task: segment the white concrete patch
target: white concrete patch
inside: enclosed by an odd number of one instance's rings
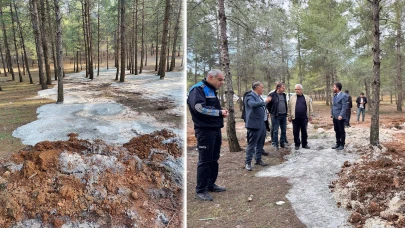
[[[290,154],[286,156],[287,161],[279,165],[271,167],[258,173],[257,176],[262,177],[284,177],[288,178],[288,182],[293,186],[286,196],[290,201],[295,212],[299,219],[308,227],[318,227],[320,228],[353,227],[348,221],[350,214],[346,209],[337,207],[334,197],[328,186],[337,178],[337,174],[345,161],[353,162],[361,157],[356,153],[357,149],[368,145],[369,129],[363,128],[347,128],[346,131],[347,136],[346,141],[346,148],[342,151],[338,151],[330,148],[335,144],[335,135],[333,129],[329,130],[320,129],[314,130],[310,123],[309,127],[309,145],[312,149],[301,149],[295,152],[293,142]],[[393,139],[389,135],[393,132],[385,132],[389,134],[380,134],[380,140],[381,142]]]
[[[107,91],[119,96],[121,92],[132,92],[140,93],[145,99],[149,99],[153,102],[160,99],[166,98],[177,105],[176,109],[180,116],[184,115],[183,111],[184,107],[183,101],[184,87],[182,77],[184,77],[181,72],[167,72],[164,80],[160,80],[159,77],[150,73],[139,75],[126,75],[126,82],[122,83],[114,81],[116,69],[100,69],[100,76],[95,76],[94,80],[84,78],[84,72],[75,73],[66,75],[64,82],[64,104],[47,104],[37,109],[38,119],[26,125],[19,127],[13,132],[13,136],[21,139],[24,144],[29,145],[34,145],[41,141],[45,141],[68,140],[67,134],[73,132],[79,134],[79,138],[92,140],[97,139],[101,139],[108,143],[113,143],[122,144],[127,142],[132,138],[140,134],[145,134],[165,128],[169,129],[184,139],[183,130],[170,123],[158,122],[153,116],[146,114],[141,114],[113,101],[109,96],[101,96],[100,91],[93,90],[92,87],[105,85],[111,88]],[[53,88],[39,91],[37,97],[56,100],[57,96],[57,85]],[[174,110],[166,110],[168,114],[174,112]]]

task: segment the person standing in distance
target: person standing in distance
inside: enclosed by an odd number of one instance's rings
[[[301,144],[302,142],[302,148],[307,149],[311,149],[308,145],[308,140],[307,142],[308,136],[307,129],[308,121],[313,121],[311,116],[313,111],[312,104],[312,99],[307,95],[303,95],[303,88],[301,84],[295,84],[295,90],[296,94],[291,97],[289,101],[288,116],[288,121],[291,122],[292,120],[295,150],[299,150]],[[299,136],[301,130],[301,141]]]
[[[350,95],[348,90],[345,90],[345,95],[346,93],[348,100],[347,99],[348,106],[347,104],[346,114],[345,127],[351,127],[350,123],[351,113],[351,108],[353,107],[352,98]]]
[[[357,108],[357,123],[359,123],[360,115],[361,112],[362,114],[362,121],[364,124],[365,112],[367,102],[367,98],[365,97],[363,92],[361,92],[360,96],[356,98]]]
[[[265,105],[271,101],[271,97],[267,97],[265,101],[260,97],[263,93],[264,89],[262,83],[258,81],[252,83],[252,92],[246,95],[244,102],[246,119],[245,124],[246,129],[247,127],[248,145],[246,151],[245,167],[248,171],[252,170],[251,162],[254,154],[255,156],[255,165],[268,166],[261,160],[261,156],[262,156],[266,133],[266,127],[264,123],[267,119],[267,117]]]
[[[228,116],[228,110],[221,108],[219,100],[217,96],[217,91],[224,83],[224,74],[219,70],[210,70],[205,79],[191,87],[189,91],[187,102],[194,126],[195,133],[197,138],[197,143],[199,155],[197,170],[197,175],[196,198],[206,201],[213,201],[212,196],[207,192],[219,192],[226,191],[226,188],[215,184],[218,174],[219,166],[218,161],[220,157],[220,151],[222,140],[221,133],[221,129],[224,125],[223,118]]]
[[[331,118],[333,118],[334,132],[335,130],[336,140],[336,145],[332,147],[332,149],[343,150],[345,145],[345,140],[346,136],[345,129],[344,125],[345,121],[347,105],[347,95],[342,92],[341,91],[342,87],[342,83],[337,82],[333,84],[333,91],[335,94],[333,100],[333,104],[331,112]]]

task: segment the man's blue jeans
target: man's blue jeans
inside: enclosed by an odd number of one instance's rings
[[[280,126],[281,132],[280,141],[280,145],[286,143],[286,114],[278,114],[277,116],[273,115],[272,117],[273,129],[272,135],[273,133],[273,140],[272,145],[278,147],[278,130]]]
[[[358,107],[357,114],[357,121],[359,122],[360,117],[360,113],[362,113],[362,122],[364,122],[365,114],[365,108]]]

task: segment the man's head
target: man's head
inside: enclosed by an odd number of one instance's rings
[[[256,81],[252,83],[252,89],[256,94],[261,95],[262,95],[264,90],[263,85],[260,81]]]
[[[335,82],[333,85],[333,92],[335,93],[339,93],[342,89],[342,84],[339,82]]]
[[[364,93],[362,91],[360,94],[360,97],[364,97]]]
[[[303,86],[300,84],[296,84],[295,86],[295,90],[296,94],[301,96],[303,93]]]
[[[284,83],[281,82],[277,84],[276,87],[276,92],[280,94],[285,92],[285,87]]]
[[[344,93],[349,94],[349,91],[347,90],[344,91],[346,92]]]
[[[214,69],[214,70],[209,71],[206,77],[206,81],[211,85],[217,89],[219,89],[224,83],[225,77],[224,79],[224,74],[219,70]]]

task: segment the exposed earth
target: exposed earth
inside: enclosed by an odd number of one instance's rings
[[[351,128],[346,128],[347,136],[347,145],[345,151],[339,152],[330,148],[335,142],[332,122],[330,118],[330,109],[321,102],[314,101],[314,121],[309,126],[309,143],[311,149],[294,151],[291,123],[286,131],[290,146],[275,153],[266,139],[265,150],[271,154],[263,159],[270,167],[255,167],[251,173],[243,169],[245,151],[232,153],[228,152],[226,137],[224,133],[218,184],[226,186],[228,190],[222,193],[213,193],[214,202],[202,202],[194,199],[195,173],[198,154],[195,150],[195,139],[191,120],[188,116],[188,155],[187,172],[188,196],[187,209],[188,214],[187,223],[193,227],[225,226],[230,227],[387,227],[403,227],[404,202],[403,161],[405,153],[405,116],[395,111],[395,104],[382,103],[380,119],[380,147],[369,147],[369,135],[370,117],[367,113],[365,123],[357,123],[355,112],[351,116]],[[246,145],[244,123],[238,118],[236,126],[239,142],[244,150]],[[277,201],[286,201],[284,205],[277,205]],[[253,194],[253,201],[247,200]]]
[[[100,70],[100,76],[91,81],[84,77],[84,72],[67,74],[64,80],[65,103],[61,104],[45,104],[37,109],[38,119],[16,129],[12,136],[19,138],[27,147],[18,152],[8,151],[0,160],[0,209],[0,227],[181,227],[183,223],[183,202],[182,197],[183,187],[184,160],[182,153],[184,147],[183,124],[183,78],[182,72],[169,72],[162,81],[150,71],[139,75],[126,74],[126,82],[122,83],[115,81],[115,69]],[[56,99],[56,87],[39,91],[38,95],[21,102],[20,106],[32,100]],[[4,88],[8,89],[6,82]]]

